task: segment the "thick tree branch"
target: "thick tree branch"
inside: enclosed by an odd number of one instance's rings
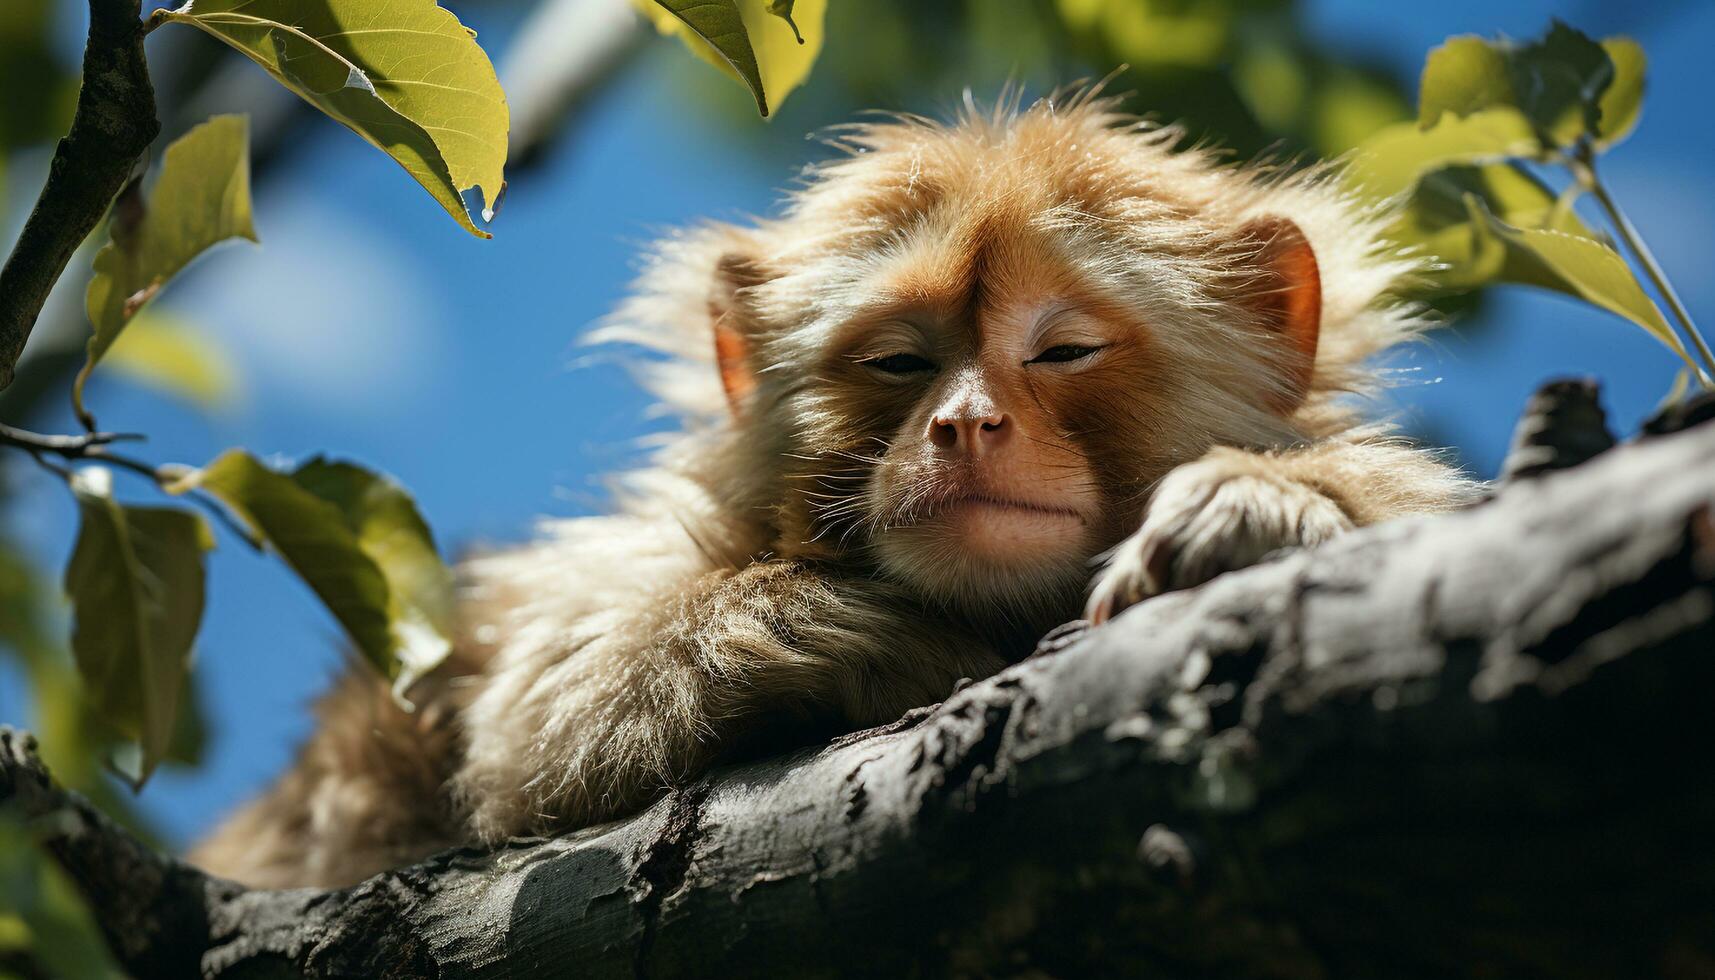
[[[140,0],[89,0],[90,26],[84,58],[82,84],[70,133],[58,145],[43,189],[0,275],[0,390],[11,383],[15,367],[45,301],[76,249],[96,226],[130,176],[135,163],[160,131],[144,51]]]
[[[1579,467],[1518,480],[1467,513],[1380,526],[1143,604],[1096,631],[1063,633],[1035,657],[894,725],[794,755],[715,773],[624,822],[490,852],[455,851],[342,891],[247,891],[150,854],[50,783],[24,754],[0,758],[0,791],[34,813],[70,806],[80,828],[52,845],[92,900],[123,960],[140,975],[367,977],[764,976],[1538,977],[1709,976],[1715,972],[1715,762],[1715,720],[1715,425],[1613,449]]]

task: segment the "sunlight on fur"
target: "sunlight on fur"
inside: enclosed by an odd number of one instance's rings
[[[811,172],[774,217],[750,225],[704,224],[658,244],[631,295],[592,338],[649,350],[635,370],[684,423],[644,469],[617,477],[611,514],[546,523],[535,542],[462,565],[464,635],[454,660],[411,692],[417,712],[399,711],[378,679],[356,672],[323,700],[319,728],[292,771],[193,855],[209,869],[257,885],[341,885],[455,843],[559,831],[623,816],[721,761],[884,723],[1022,658],[1046,629],[1084,614],[1099,622],[1153,593],[1193,585],[1282,547],[1316,543],[1354,526],[1461,505],[1474,486],[1437,459],[1363,420],[1345,397],[1373,387],[1368,358],[1425,327],[1417,311],[1390,298],[1416,267],[1381,245],[1382,214],[1343,191],[1336,169],[1237,169],[1183,144],[1181,132],[1125,118],[1093,90],[1022,106],[969,109],[949,125],[906,116],[849,126],[831,136],[846,155]]]

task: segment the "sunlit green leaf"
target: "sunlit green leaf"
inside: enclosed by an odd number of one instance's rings
[[[432,534],[409,495],[396,482],[355,465],[317,459],[308,462],[294,473],[294,479],[313,494],[337,506],[365,553],[378,565],[389,587],[388,615],[392,623],[398,661],[397,688],[402,692],[445,657],[450,647],[447,639],[451,631],[451,575],[440,559]]]
[[[1474,224],[1466,197],[1475,195],[1489,211],[1517,228],[1545,228],[1600,241],[1597,235],[1579,218],[1575,211],[1532,175],[1509,163],[1498,163],[1479,166],[1453,166],[1429,175],[1418,184],[1405,211],[1390,229],[1390,238],[1434,258],[1437,264],[1431,283],[1436,291],[1458,291],[1486,285],[1501,277],[1507,266],[1508,242],[1490,233],[1485,225]]]
[[[116,204],[110,230],[112,240],[95,256],[93,277],[87,291],[86,306],[93,329],[85,365],[74,382],[72,396],[76,411],[87,420],[81,392],[90,374],[140,309],[174,276],[209,247],[233,237],[257,241],[251,213],[247,120],[239,115],[218,116],[190,130],[166,149],[160,176],[147,200],[133,187]]]
[[[1548,143],[1562,147],[1572,146],[1583,134],[1601,134],[1599,119],[1605,94],[1616,79],[1616,66],[1608,49],[1558,20],[1542,38],[1524,43],[1464,36],[1452,38],[1430,53],[1421,78],[1419,124],[1423,129],[1441,125],[1444,115],[1462,117],[1498,107],[1516,108]],[[1638,87],[1624,80],[1621,87],[1636,89],[1630,96],[1624,90],[1616,95],[1615,113],[1621,127],[1629,126],[1625,119],[1628,109],[1635,113]]]
[[[1628,37],[1612,37],[1603,40],[1600,45],[1608,55],[1614,70],[1613,80],[1600,99],[1600,117],[1597,128],[1599,145],[1610,146],[1624,140],[1635,126],[1640,114],[1648,60],[1640,45]]]
[[[109,474],[100,468],[82,471],[74,483],[81,516],[79,536],[65,575],[65,589],[74,604],[72,647],[88,697],[110,725],[138,743],[138,766],[124,775],[140,786],[170,749],[204,600],[204,553],[214,542],[200,516],[178,509],[133,507],[117,503],[111,495]]]
[[[1428,54],[1420,80],[1418,125],[1425,129],[1440,124],[1444,113],[1460,117],[1499,105],[1513,106],[1512,86],[1504,53],[1493,43],[1480,36],[1453,36]]]
[[[1492,215],[1476,195],[1467,195],[1466,200],[1474,223],[1509,245],[1501,276],[1505,281],[1534,285],[1580,298],[1638,324],[1681,357],[1691,363],[1681,343],[1637,281],[1629,265],[1614,249],[1594,239],[1547,228],[1522,229],[1509,224]]]
[[[170,488],[179,493],[197,486],[221,499],[264,539],[324,603],[370,662],[404,686],[440,661],[451,647],[445,633],[449,580],[428,530],[407,494],[392,481],[354,466],[313,460],[289,473],[272,469],[241,450],[231,450]]]
[[[634,0],[635,5],[664,33],[677,35],[694,53],[744,84],[751,91],[760,114],[768,117],[807,76],[821,48],[827,0],[800,0],[784,3],[780,0]]]
[[[222,40],[260,65],[282,84],[398,161],[467,231],[489,238],[472,220],[460,193],[479,187],[488,217],[497,206],[502,191],[509,119],[505,98],[486,54],[456,17],[430,0],[196,0],[175,10],[156,13],[159,19],[190,24]]]
[[[205,409],[220,409],[230,405],[234,398],[238,369],[226,350],[205,332],[196,329],[174,315],[148,309],[138,314],[107,353],[103,362],[107,370],[127,376],[131,380],[186,399]]]
[[[1357,148],[1347,170],[1354,183],[1372,196],[1389,197],[1410,189],[1425,174],[1451,164],[1470,164],[1533,155],[1539,146],[1529,122],[1516,110],[1502,105],[1463,117],[1446,115],[1439,124],[1426,131],[1410,121],[1387,126]]]

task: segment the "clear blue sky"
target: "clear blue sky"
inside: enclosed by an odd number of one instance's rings
[[[515,181],[490,243],[468,238],[386,159],[332,124],[317,127],[255,202],[263,248],[230,247],[206,259],[160,301],[223,339],[242,366],[248,396],[233,412],[212,416],[118,380],[96,380],[90,395],[107,426],[149,432],[148,458],[201,463],[230,445],[292,458],[323,450],[387,469],[413,490],[447,550],[522,538],[535,517],[587,513],[601,506],[600,474],[635,456],[634,439],[647,429],[644,400],[612,362],[587,363],[574,338],[620,296],[638,244],[665,226],[765,211],[817,146],[786,123],[755,123],[748,141],[722,136],[730,117],[699,122],[668,89],[683,51],[662,43],[596,98],[569,143],[542,169]],[[1632,33],[1651,56],[1651,85],[1641,129],[1607,163],[1608,179],[1705,322],[1715,322],[1714,134],[1703,122],[1714,79],[1715,4],[1687,3],[1668,13],[1649,4],[1510,2],[1373,3],[1366,0],[1324,0],[1307,4],[1314,33],[1345,51],[1387,59],[1413,78],[1426,50],[1452,33],[1535,35],[1555,14],[1593,34]],[[185,841],[265,784],[309,728],[306,705],[338,668],[340,637],[312,596],[278,566],[227,540],[211,562],[209,606],[197,666],[214,732],[209,759],[197,772],[164,772],[141,794],[141,806],[175,840]],[[1518,408],[1538,381],[1562,373],[1600,374],[1614,423],[1630,431],[1667,389],[1675,360],[1638,329],[1556,297],[1510,289],[1497,295],[1478,322],[1451,327],[1400,359],[1403,383],[1391,396],[1403,421],[1452,444],[1480,476],[1494,474]],[[74,516],[62,490],[32,475],[12,515],[47,567],[61,568],[73,536]],[[14,674],[0,667],[0,721],[28,721]],[[493,52],[503,49],[510,25],[483,21],[491,6],[460,10]],[[958,93],[931,93],[930,103],[949,104]],[[979,93],[999,79],[971,79]]]

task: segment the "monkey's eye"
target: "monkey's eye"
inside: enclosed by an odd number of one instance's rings
[[[1048,363],[1066,363],[1081,360],[1098,352],[1102,347],[1067,344],[1062,344],[1048,348],[1030,360],[1025,364]]]
[[[936,364],[916,354],[900,353],[865,360],[860,363],[890,375],[904,375],[935,370]]]

